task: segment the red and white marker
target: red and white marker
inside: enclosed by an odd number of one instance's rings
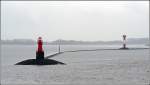
[[[123,48],[126,48],[126,35],[123,35]]]

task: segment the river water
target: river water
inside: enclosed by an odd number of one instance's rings
[[[149,85],[150,81],[150,75],[149,77],[150,71],[150,60],[149,49],[133,50],[108,50],[90,51],[68,52],[52,57],[52,59],[65,63],[67,64],[65,65],[52,65],[40,66],[26,65],[28,66],[20,65],[13,65],[16,63],[27,59],[34,58],[35,58],[36,46],[37,45],[2,45],[1,60],[2,67],[1,68],[1,81],[2,85],[6,84],[15,85],[19,85],[24,84],[31,85],[35,84],[36,85],[46,85],[44,84],[53,85],[57,84],[66,85]],[[107,48],[114,48],[116,49],[122,47],[118,45],[62,45],[61,47],[61,51],[82,50],[102,49]],[[44,48],[45,56],[58,52],[58,46],[56,45],[44,45]],[[141,45],[130,45],[127,47],[137,48],[137,47],[141,48],[145,48],[147,46]]]
[[[36,52],[37,46],[35,45],[2,45],[1,52],[2,65],[12,65],[22,60],[33,58],[35,58],[36,54]],[[116,49],[122,47],[118,45],[61,45],[61,50],[62,52],[67,51],[82,50],[86,50],[101,49],[105,49],[105,48],[107,49],[114,48]],[[44,45],[43,48],[44,48],[45,56],[47,56],[55,53],[58,52],[58,46],[56,45]],[[130,45],[128,46],[133,48],[135,47],[144,48],[148,46],[140,45]]]

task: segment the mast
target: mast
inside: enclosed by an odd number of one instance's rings
[[[58,44],[58,53],[60,53],[60,45],[61,39],[59,39]]]

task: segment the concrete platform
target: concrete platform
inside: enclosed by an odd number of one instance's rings
[[[36,63],[36,59],[29,59],[22,61],[15,64],[16,65],[54,65],[59,64],[64,65],[66,64],[55,60],[49,59],[44,59],[43,63],[39,64]]]

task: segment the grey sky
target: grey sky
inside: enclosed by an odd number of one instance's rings
[[[65,1],[43,1],[45,2],[39,1],[19,1],[21,2],[13,1],[12,2],[8,1],[6,2],[2,1],[1,6],[1,26],[1,38],[4,39],[10,39],[19,38],[32,39],[36,40],[38,36],[42,36],[44,40],[50,41],[55,40],[61,38],[61,39],[72,40],[89,40],[87,41],[103,40],[107,41],[112,40],[117,40],[121,39],[121,35],[126,33],[128,37],[148,37],[149,35],[149,2],[147,1],[69,1],[71,2]]]

